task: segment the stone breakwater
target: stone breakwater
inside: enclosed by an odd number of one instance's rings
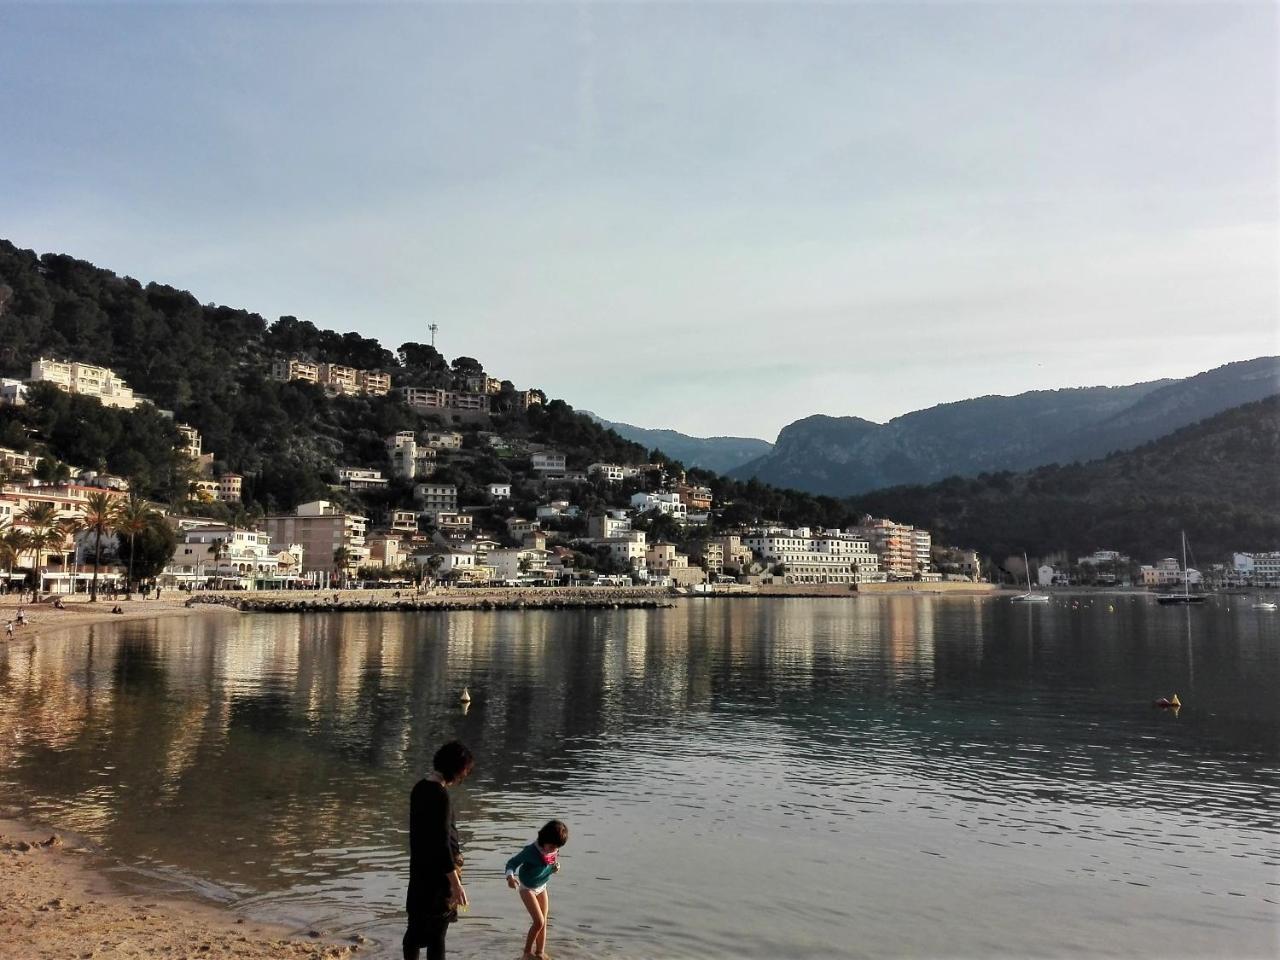
[[[384,593],[362,596],[359,592],[324,593],[281,593],[240,596],[233,594],[200,594],[188,599],[187,604],[220,604],[243,612],[280,613],[328,612],[402,612],[468,610],[488,610],[659,609],[674,606],[667,592],[659,590],[608,590],[544,588],[532,591],[457,591],[389,596]]]

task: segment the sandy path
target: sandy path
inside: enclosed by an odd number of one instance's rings
[[[94,866],[92,854],[11,821],[0,821],[0,960],[32,960],[78,958],[133,960],[137,958],[254,958],[258,960],[334,960],[358,955],[359,944],[337,944],[287,938],[280,930],[240,919],[220,908],[158,897],[152,893],[129,893],[115,886]]]

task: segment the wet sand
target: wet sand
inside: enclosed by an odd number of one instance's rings
[[[110,877],[106,866],[94,853],[69,840],[11,821],[0,820],[0,953],[0,960],[32,960],[78,958],[133,960],[140,958],[257,958],[263,960],[335,960],[359,955],[359,943],[328,944],[318,937],[303,939],[288,936],[286,931],[242,919],[226,909],[130,889]]]

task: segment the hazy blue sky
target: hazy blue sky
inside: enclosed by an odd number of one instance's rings
[[[616,419],[695,432],[772,436],[790,419],[817,412],[879,419],[969,395],[1181,375],[1277,350],[1277,14],[1272,4],[594,5],[0,5],[0,234],[23,246],[70,253],[125,274],[189,288],[200,298],[377,336],[392,348],[437,321],[442,352],[477,356],[492,372]]]

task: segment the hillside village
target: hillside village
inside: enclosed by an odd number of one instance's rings
[[[204,449],[199,429],[156,407],[170,421],[188,482],[177,502],[151,505],[173,531],[171,555],[147,577],[163,590],[325,589],[337,586],[405,586],[439,582],[460,586],[606,585],[706,589],[705,584],[823,585],[984,580],[983,563],[975,551],[934,545],[929,531],[874,516],[841,528],[734,522],[703,476],[633,446],[629,461],[588,461],[532,437],[524,417],[548,402],[538,388],[522,389],[490,376],[468,357],[453,365],[445,383],[396,386],[388,373],[297,356],[278,356],[270,364],[271,379],[322,390],[327,398],[390,397],[414,415],[418,427],[386,434],[374,455],[338,466],[327,479],[328,494],[281,510],[245,509],[245,477],[222,467],[215,453]],[[8,528],[6,583],[28,583],[37,570],[40,591],[82,591],[95,574],[111,586],[128,577],[118,550],[85,530],[84,513],[94,490],[123,501],[134,495],[126,478],[63,463],[55,474],[43,469],[39,436],[27,451],[0,448],[0,529]],[[154,405],[110,368],[38,356],[27,379],[0,382],[0,404],[22,408],[42,386],[129,412]],[[1170,586],[1185,574],[1176,558],[1137,566],[1116,551],[1100,551],[1073,564],[1049,557],[1030,574],[1041,585],[1070,584]],[[1271,585],[1280,579],[1277,555],[1238,553],[1231,564],[1186,572],[1192,581],[1222,586]]]

